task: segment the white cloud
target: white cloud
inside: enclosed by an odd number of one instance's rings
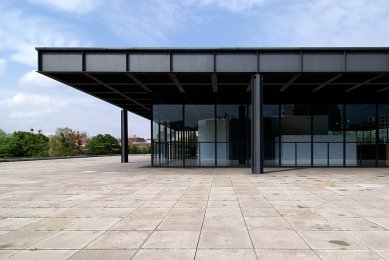
[[[389,35],[388,31],[389,25],[388,15],[389,9],[389,2],[385,0],[345,0],[341,1],[335,0],[317,0],[315,1],[302,1],[297,4],[290,4],[283,6],[279,6],[270,14],[264,14],[260,23],[262,22],[265,34],[256,36],[257,38],[262,37],[261,41],[273,46],[371,46],[387,46],[389,43]]]
[[[103,26],[106,26],[117,35],[122,38],[131,39],[132,43],[136,45],[151,46],[160,45],[162,41],[166,40],[169,32],[173,31],[176,32],[183,28],[185,24],[189,22],[190,17],[187,11],[182,4],[175,0],[161,0],[139,1],[129,5],[128,1],[118,1],[112,1],[110,5],[106,6],[105,10],[101,15],[101,22]]]
[[[12,96],[4,98],[0,100],[0,108],[2,112],[7,111],[8,113],[8,118],[13,118],[36,117],[42,117],[52,113],[63,107],[69,105],[66,101],[59,98],[46,95],[32,94],[27,94],[23,92],[18,92]]]
[[[165,42],[170,42],[169,37],[174,34],[178,34],[182,31],[189,30],[197,25],[205,26],[210,17],[205,17],[201,12],[211,6],[217,7],[221,9],[226,9],[235,13],[246,13],[270,0],[162,0],[154,0],[136,1],[130,4],[127,0],[118,0],[116,1],[111,1],[109,5],[104,6],[104,12],[100,13],[102,26],[106,26],[118,36],[122,38],[131,40],[132,44],[145,47],[154,46],[160,46]],[[219,44],[224,45],[224,43]]]
[[[7,61],[4,59],[0,58],[0,76],[4,74],[7,66]]]
[[[10,7],[0,2],[0,16],[4,22],[0,25],[0,51],[5,51],[9,53],[10,60],[33,67],[37,67],[37,54],[35,47],[39,46],[52,47],[59,46],[67,47],[80,46],[81,44],[79,40],[77,40],[78,37],[71,32],[71,28],[67,28],[67,24],[63,24],[44,16],[40,16],[28,13],[15,7]]]
[[[190,5],[205,6],[215,5],[229,10],[233,12],[241,12],[249,10],[257,6],[259,6],[268,0],[186,0],[185,3]]]
[[[18,81],[18,83],[22,86],[32,88],[51,88],[56,87],[62,85],[62,84],[57,81],[56,81],[33,70],[24,74]]]
[[[101,3],[101,1],[99,0],[27,0],[28,2],[42,6],[51,8],[67,12],[72,12],[81,13],[79,14],[87,13],[93,10],[98,7]]]

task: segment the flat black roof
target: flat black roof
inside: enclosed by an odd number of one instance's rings
[[[389,48],[377,47],[354,47],[264,48],[80,48],[54,48],[38,47],[38,72],[91,95],[144,117],[151,118],[151,105],[158,104],[191,103],[195,104],[218,103],[250,103],[250,82],[252,75],[258,73],[263,75],[264,93],[264,103],[389,103]]]

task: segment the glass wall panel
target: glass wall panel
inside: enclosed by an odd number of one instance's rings
[[[215,105],[185,105],[185,121],[184,125],[185,133],[184,141],[185,157],[185,166],[215,166]]]
[[[389,166],[389,105],[361,104],[322,104],[318,105],[300,104],[266,104],[263,108],[264,142],[264,161],[266,167],[291,166],[344,166],[382,166]],[[251,140],[250,110],[251,105],[228,104],[210,105],[193,105],[154,105],[152,126],[153,164],[154,166],[250,166]]]
[[[275,105],[264,105],[263,110],[264,137],[264,166],[269,167],[279,166],[280,157],[279,152],[280,145],[279,140],[280,142],[279,123],[279,104]]]
[[[378,166],[389,166],[389,105],[385,105],[383,104],[378,106],[378,114],[377,123],[379,131],[378,153]]]
[[[281,145],[281,166],[307,166],[311,165],[311,106],[308,104],[281,104],[281,135],[280,139]],[[292,160],[294,154],[294,163]]]
[[[247,116],[247,105],[216,105],[217,141],[217,166],[243,166],[248,165],[248,151],[250,147],[248,143],[248,138],[250,135],[250,128]]]
[[[153,151],[153,165],[164,166],[183,166],[182,155],[182,148],[179,141],[182,135],[183,125],[183,105],[153,105],[153,121],[152,125]]]
[[[376,130],[376,105],[372,104],[348,104],[346,107],[346,123],[345,127],[346,133],[346,166],[375,166],[376,164],[376,136],[375,138]]]
[[[313,120],[312,124],[313,154],[313,166],[343,166],[343,105],[331,104],[321,104],[319,105],[312,105]]]

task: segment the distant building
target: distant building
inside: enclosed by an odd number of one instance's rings
[[[82,151],[85,150],[87,142],[90,140],[85,132],[78,132],[78,130],[75,134],[75,142],[76,148]]]
[[[151,141],[151,139],[149,137],[147,140],[150,140],[150,141],[146,141],[146,140],[145,138],[139,137],[135,136],[137,135],[133,135],[128,138],[128,145],[130,146],[134,145],[140,148],[144,148],[152,146],[151,145]],[[119,138],[118,140],[121,145],[121,139]]]

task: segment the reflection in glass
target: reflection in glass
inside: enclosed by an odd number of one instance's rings
[[[363,166],[375,166],[376,158],[376,146],[375,142],[376,136],[376,106],[373,104],[346,104],[346,121],[345,125],[346,135],[346,166],[353,166],[359,165]]]
[[[185,166],[215,166],[215,105],[185,105],[185,119],[184,128],[185,136],[184,143],[186,155],[185,158]]]
[[[180,142],[182,138],[183,118],[183,105],[153,105],[153,112],[152,134],[153,142],[153,165],[166,166],[183,166],[183,161],[182,146]]]
[[[249,165],[247,159],[250,147],[248,143],[248,138],[250,134],[250,126],[247,117],[247,106],[243,105],[217,105],[216,108],[217,136],[217,165],[220,166]]]
[[[266,167],[279,166],[279,141],[280,137],[279,128],[279,105],[264,105],[263,110],[264,137],[264,163]]]
[[[282,166],[307,166],[311,165],[311,105],[307,104],[281,104],[281,134],[280,138],[281,146],[281,151],[280,153]]]
[[[312,105],[313,123],[312,121],[313,157],[313,166],[343,166],[343,105],[331,104],[321,104],[319,105]]]
[[[378,106],[378,114],[377,123],[379,131],[378,152],[378,166],[389,166],[389,105],[383,105],[383,104]]]

